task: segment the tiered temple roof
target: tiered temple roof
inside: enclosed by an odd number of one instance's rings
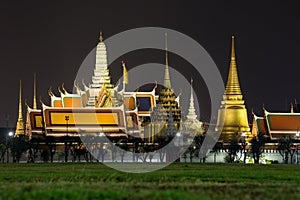
[[[281,113],[269,112],[264,109],[264,117],[260,117],[256,116],[253,112],[253,123],[252,134],[255,135],[262,133],[266,136],[270,138],[272,140],[277,140],[281,137],[286,136],[296,137],[299,133],[300,121],[300,113]]]
[[[86,134],[98,132],[102,132],[111,137],[128,137],[133,133],[135,137],[138,135],[142,136],[144,132],[143,122],[149,118],[156,109],[157,102],[161,108],[160,112],[168,116],[171,110],[176,130],[178,129],[181,117],[181,111],[176,101],[176,97],[171,87],[168,66],[167,50],[166,53],[166,69],[164,78],[165,86],[161,91],[159,97],[155,94],[156,88],[155,86],[152,91],[146,92],[128,92],[124,90],[119,92],[117,90],[111,82],[107,62],[107,57],[105,44],[103,41],[102,34],[100,34],[100,40],[96,49],[96,62],[91,84],[88,87],[82,80],[83,90],[74,81],[74,86],[76,94],[71,93],[66,90],[63,85],[58,88],[59,96],[54,95],[50,88],[48,92],[51,99],[50,107],[42,103],[42,109],[30,108],[28,105],[27,112],[27,118],[26,133],[29,138],[37,136],[52,136],[57,138],[66,136],[75,137],[82,133]],[[116,104],[114,93],[120,93],[122,104]],[[167,119],[163,122],[167,124]]]

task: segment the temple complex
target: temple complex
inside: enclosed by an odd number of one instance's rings
[[[183,138],[205,137],[206,128],[203,122],[199,121],[195,107],[193,85],[193,80],[191,79],[188,111],[184,116],[179,101],[179,94],[177,97],[172,87],[169,66],[167,42],[165,52],[165,62],[164,83],[159,91],[157,84],[149,91],[129,91],[125,89],[128,79],[126,64],[122,60],[123,74],[123,87],[121,91],[111,82],[110,73],[107,63],[107,53],[105,44],[101,33],[96,49],[95,64],[91,82],[87,85],[83,79],[80,85],[74,80],[74,92],[67,91],[63,83],[58,89],[58,97],[53,93],[51,86],[48,92],[50,100],[50,105],[46,105],[40,100],[41,107],[37,108],[36,95],[36,76],[34,76],[32,108],[26,103],[26,124],[24,128],[22,108],[22,86],[20,81],[19,100],[19,114],[16,126],[15,137],[24,136],[28,141],[35,142],[38,149],[53,152],[57,150],[64,150],[65,159],[67,163],[68,150],[81,150],[87,148],[81,143],[86,138],[94,138],[89,150],[104,149],[108,148],[108,144],[104,144],[102,136],[105,135],[112,143],[125,146],[132,152],[143,152],[135,145],[146,145],[151,146],[153,152],[157,151],[161,146],[167,143],[176,136],[176,145],[190,145]],[[276,145],[282,137],[289,137],[299,142],[300,113],[291,105],[291,111],[286,113],[267,111],[264,107],[264,116],[260,117],[254,114],[251,132],[248,122],[247,111],[240,86],[238,77],[235,50],[234,38],[232,35],[231,54],[229,72],[226,87],[218,113],[217,123],[215,127],[215,131],[222,131],[218,143],[223,143],[223,151],[218,154],[219,161],[223,162],[227,154],[226,149],[233,140],[244,147],[244,160],[248,159],[251,140],[262,135],[265,139],[264,149],[273,160],[279,160],[280,156],[276,149]],[[174,156],[166,156],[165,161],[173,161]],[[211,151],[207,156],[208,162],[212,157]],[[243,136],[244,141],[240,141]]]
[[[181,133],[182,113],[179,104],[179,97],[176,96],[171,86],[171,79],[169,71],[167,42],[166,44],[164,84],[159,91],[156,84],[151,91],[129,91],[125,90],[128,79],[126,64],[122,60],[123,74],[123,87],[121,91],[111,82],[110,73],[107,63],[107,53],[105,44],[101,32],[96,49],[95,65],[91,82],[87,85],[83,79],[80,86],[77,81],[74,81],[74,93],[67,90],[63,83],[58,89],[59,96],[53,94],[51,86],[48,92],[50,99],[50,105],[47,105],[40,100],[41,108],[37,108],[36,99],[36,77],[34,76],[34,88],[33,106],[31,107],[26,103],[27,110],[26,115],[26,128],[25,130],[21,113],[19,113],[16,136],[24,135],[30,141],[38,141],[39,148],[44,149],[64,149],[67,156],[67,148],[83,148],[78,146],[82,137],[94,137],[103,134],[113,142],[127,142],[130,148],[134,148],[133,144],[137,139],[141,142],[154,145],[154,148],[159,148],[159,142],[163,138],[173,138],[180,129]],[[189,113],[185,124],[190,128],[201,129],[202,123],[197,120],[197,116],[195,112],[192,85],[191,86],[191,97]],[[21,91],[20,87],[20,99],[19,112],[22,112]]]

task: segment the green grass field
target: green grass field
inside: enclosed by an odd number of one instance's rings
[[[0,164],[0,199],[300,199],[300,166],[294,165],[255,165],[233,164],[192,164],[180,163],[172,164],[165,168],[151,173],[131,174],[117,171],[109,168],[104,165],[95,163],[58,163],[54,164],[46,163],[40,163],[38,164]]]

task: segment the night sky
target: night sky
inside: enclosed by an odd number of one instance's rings
[[[93,1],[81,4],[70,1],[59,1],[59,3],[37,1],[25,2],[17,4],[8,2],[1,3],[0,10],[0,75],[1,100],[0,109],[0,126],[6,126],[5,116],[10,115],[8,126],[14,126],[17,119],[19,80],[23,81],[23,100],[27,99],[29,105],[32,105],[33,85],[33,74],[37,73],[37,95],[42,97],[43,101],[48,105],[49,99],[47,92],[50,86],[54,87],[53,92],[58,95],[56,88],[64,82],[67,89],[71,92],[77,71],[85,57],[97,44],[100,30],[102,30],[105,38],[129,29],[149,26],[170,28],[186,34],[200,43],[211,56],[218,67],[225,81],[227,77],[229,67],[230,41],[232,33],[236,36],[236,51],[238,72],[241,86],[250,117],[252,107],[257,115],[262,115],[262,104],[268,111],[289,111],[290,102],[296,99],[300,102],[299,64],[300,26],[300,14],[298,5],[294,3],[281,3],[273,1],[260,1],[245,3],[245,1],[201,1],[174,1],[149,1],[145,3],[141,1]],[[164,52],[156,51],[151,53],[138,51],[122,57],[126,60],[129,69],[141,64],[149,62],[157,62],[164,63]],[[198,97],[201,101],[201,120],[209,120],[209,98],[206,90],[200,80],[195,80],[195,88]],[[186,64],[175,55],[170,55],[170,64],[179,70]],[[114,68],[113,81],[121,72],[120,62],[116,61],[109,68]],[[192,75],[185,71],[187,77]]]

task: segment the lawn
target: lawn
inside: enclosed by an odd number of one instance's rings
[[[132,174],[117,171],[109,168],[102,164],[92,163],[38,163],[34,164],[0,164],[0,199],[300,199],[300,165],[255,165],[233,164],[200,164],[176,163],[157,171],[149,173]]]

